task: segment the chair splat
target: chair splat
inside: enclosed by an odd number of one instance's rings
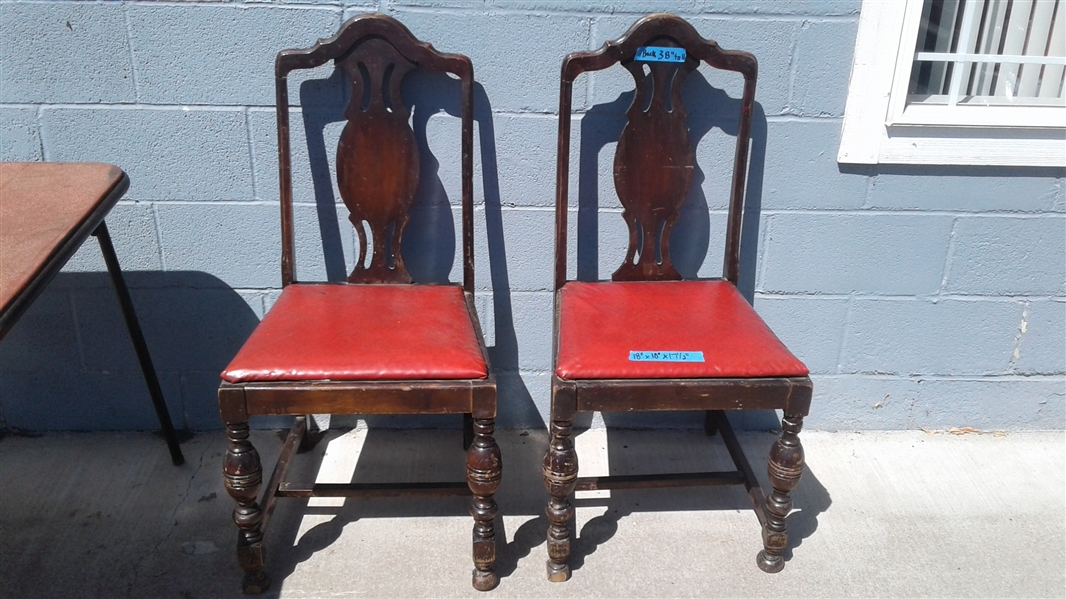
[[[343,70],[351,84],[351,99],[344,112],[347,122],[341,134],[337,152],[337,174],[339,190],[359,238],[359,256],[354,269],[348,278],[349,283],[408,283],[412,281],[402,259],[401,248],[402,232],[409,219],[409,210],[417,190],[419,178],[419,158],[417,145],[409,121],[410,110],[401,99],[401,82],[417,65],[408,60],[389,42],[379,37],[369,37],[337,60],[337,66]],[[373,242],[370,266],[366,267],[367,237],[364,222],[369,226]]]
[[[623,215],[629,230],[629,246],[625,260],[611,278],[616,281],[649,280],[678,280],[682,278],[673,266],[669,252],[669,235],[691,186],[695,160],[686,125],[687,113],[682,102],[680,90],[685,77],[698,66],[698,60],[688,57],[682,63],[644,62],[634,58],[623,64],[634,78],[636,87],[633,101],[626,114],[627,122],[618,141],[614,165],[614,179],[617,192],[624,209]],[[676,42],[667,38],[654,39],[656,46],[681,47]]]

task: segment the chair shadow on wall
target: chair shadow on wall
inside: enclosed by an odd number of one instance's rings
[[[159,425],[109,275],[105,272],[60,272],[0,345],[0,377],[7,425],[16,428],[43,426],[60,430],[159,430]],[[196,271],[125,271],[124,276],[175,428],[183,431],[220,429],[216,392],[220,373],[260,320],[246,300],[221,280],[208,273]]]

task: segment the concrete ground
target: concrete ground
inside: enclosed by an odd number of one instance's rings
[[[547,443],[545,431],[499,431],[505,466],[498,523],[500,587],[485,595],[470,588],[470,521],[465,498],[325,500],[281,500],[267,534],[267,568],[274,582],[266,597],[600,597],[769,596],[1066,597],[1066,437],[1062,432],[952,435],[945,432],[803,433],[809,469],[793,496],[797,510],[789,519],[791,549],[784,572],[769,576],[754,565],[761,541],[757,521],[742,487],[586,492],[578,498],[571,581],[553,584],[545,581],[545,500],[538,467]],[[224,434],[210,431],[183,442],[187,464],[173,467],[161,439],[148,433],[71,433],[2,438],[0,449],[0,598],[64,597],[201,598],[240,597],[240,572],[235,563],[232,504],[221,483]],[[327,482],[388,479],[460,480],[464,470],[458,431],[331,431],[312,454],[300,455],[293,473]],[[728,459],[719,441],[695,432],[587,430],[577,437],[583,475],[724,467]],[[765,486],[765,457],[773,435],[747,432],[740,437]],[[281,447],[280,433],[253,431],[253,442],[270,465]]]

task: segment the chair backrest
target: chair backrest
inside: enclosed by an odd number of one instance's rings
[[[460,80],[462,179],[462,241],[464,265],[463,286],[473,293],[472,155],[473,143],[473,71],[470,59],[460,54],[443,54],[415,38],[401,22],[384,15],[372,14],[356,16],[343,24],[335,36],[320,40],[310,48],[280,51],[276,59],[277,116],[282,237],[282,285],[295,281],[288,89],[287,76],[292,70],[316,68],[332,59],[351,85],[351,97],[343,115],[347,120],[338,144],[336,165],[338,188],[360,240],[359,257],[348,283],[412,283],[401,254],[401,238],[418,185],[419,173],[418,147],[409,122],[410,111],[401,98],[401,86],[405,75],[417,68],[453,74]],[[364,223],[369,227],[373,242],[370,264],[366,267],[367,235]]]
[[[669,235],[691,186],[695,159],[686,124],[687,115],[680,92],[684,78],[703,61],[712,67],[742,73],[744,80],[726,237],[724,277],[736,285],[739,268],[739,246],[749,140],[758,62],[749,52],[721,50],[715,41],[703,39],[688,22],[671,14],[653,14],[640,19],[619,40],[609,41],[596,51],[571,53],[563,60],[561,77],[557,173],[555,283],[556,290],[566,282],[566,243],[572,83],[580,73],[602,70],[619,63],[633,75],[635,82],[634,100],[626,113],[627,122],[618,140],[614,164],[615,185],[629,230],[629,247],[623,264],[612,276],[613,281],[682,279],[670,260]]]

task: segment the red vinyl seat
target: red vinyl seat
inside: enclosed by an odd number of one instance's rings
[[[261,323],[222,374],[224,380],[231,383],[262,381],[453,379],[485,379],[487,370],[466,304],[462,288],[458,286],[426,285],[300,285],[288,285]]]
[[[563,379],[745,378],[805,376],[809,370],[780,341],[729,281],[628,282],[568,282],[560,291],[559,349],[556,374]],[[635,352],[700,352],[704,361],[632,361],[629,354]]]

